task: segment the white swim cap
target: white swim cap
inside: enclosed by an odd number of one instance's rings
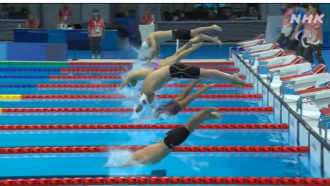
[[[140,98],[139,100],[139,104],[142,106],[151,104],[148,102],[147,96],[143,93]]]
[[[146,41],[144,41],[141,46],[145,49],[149,49],[150,48]]]

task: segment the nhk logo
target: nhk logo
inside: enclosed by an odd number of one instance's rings
[[[291,24],[293,23],[297,23],[298,25],[301,20],[303,24],[308,23],[308,24],[315,23],[319,22],[319,23],[323,24],[323,22],[324,14],[318,15],[318,14],[314,16],[315,15],[304,15],[303,19],[302,17],[301,16],[303,15],[299,14],[297,17],[295,14],[292,14],[290,22]],[[302,20],[300,19],[302,18]]]
[[[314,16],[315,15],[304,15],[303,19],[301,16],[303,15],[299,14],[298,16],[294,14],[292,14],[290,22],[292,25],[292,23],[296,23],[298,24],[301,20],[303,24],[307,23],[308,24],[314,23],[314,24],[318,23],[323,24],[323,22],[324,14],[318,15],[318,14]],[[303,36],[300,40],[301,43],[304,48],[308,48],[309,46],[309,44],[316,45],[317,45],[321,42],[319,40],[313,41],[309,41],[309,43],[305,43],[305,41],[304,39],[308,37],[308,38],[312,38],[311,31],[310,33],[307,29],[307,36],[305,32],[304,34],[303,31],[300,31],[294,36],[295,40],[299,41],[299,40],[298,36],[301,35]]]

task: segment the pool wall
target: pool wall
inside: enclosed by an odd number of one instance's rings
[[[274,116],[270,116],[269,120],[273,120],[276,118],[280,118],[279,121],[275,121],[273,122],[288,123],[289,125],[289,142],[291,146],[308,146],[310,151],[308,159],[299,158],[299,161],[303,163],[304,166],[311,170],[311,174],[315,177],[319,177],[330,178],[330,167],[328,162],[330,162],[330,145],[323,140],[304,120],[300,118],[298,114],[290,108],[288,104],[283,101],[261,78],[261,77],[252,70],[237,53],[237,49],[233,47],[230,51],[230,55],[234,62],[236,67],[240,68],[242,74],[246,74],[246,82],[254,84],[254,92],[257,93],[262,94],[263,96],[262,106],[274,106]]]
[[[4,42],[0,43],[0,60],[19,61],[67,61],[67,44],[42,43],[27,43]]]

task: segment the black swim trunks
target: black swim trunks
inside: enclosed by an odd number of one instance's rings
[[[174,116],[178,114],[181,110],[181,108],[178,102],[174,101],[176,100],[174,99],[168,103],[164,105],[162,105],[156,109],[156,113],[155,113],[157,118],[162,114],[166,114],[170,116]]]
[[[191,38],[191,32],[190,30],[186,30],[172,29],[172,34],[174,39],[185,40],[190,40]]]
[[[171,131],[167,132],[165,137],[164,140],[165,145],[169,148],[173,148],[180,145],[187,139],[190,134],[190,133],[186,128],[184,125],[183,127],[170,130]]]
[[[181,63],[177,63],[179,64],[174,64],[169,67],[170,74],[172,78],[181,78],[198,79],[200,76],[200,68],[195,66],[191,66],[185,65]]]

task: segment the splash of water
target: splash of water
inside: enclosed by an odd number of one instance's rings
[[[108,160],[106,164],[104,165],[107,166],[114,167],[121,166],[125,164],[130,160],[131,160],[133,156],[133,152],[128,150],[111,150],[110,152],[109,150]]]

